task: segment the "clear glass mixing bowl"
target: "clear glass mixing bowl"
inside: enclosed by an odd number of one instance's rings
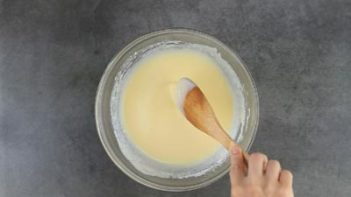
[[[147,34],[140,37],[129,44],[116,55],[108,65],[103,75],[99,85],[96,97],[95,110],[95,115],[97,128],[100,139],[107,153],[113,162],[127,175],[134,180],[148,187],[165,191],[183,191],[192,190],[207,186],[220,178],[229,171],[230,162],[229,159],[216,169],[201,176],[178,179],[172,178],[161,178],[144,174],[136,169],[121,152],[120,148],[115,136],[111,120],[110,104],[111,100],[111,95],[114,85],[116,76],[119,71],[122,64],[130,57],[138,51],[154,44],[165,41],[180,41],[197,44],[206,45],[213,48],[216,48],[224,60],[228,62],[237,75],[243,88],[243,93],[245,100],[245,108],[247,116],[243,131],[243,138],[239,143],[244,150],[249,150],[255,136],[257,130],[259,115],[258,94],[252,78],[246,67],[237,55],[230,49],[221,42],[213,37],[197,31],[185,29],[168,29]]]

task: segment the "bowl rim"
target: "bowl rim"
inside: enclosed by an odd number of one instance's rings
[[[254,124],[252,130],[252,135],[249,143],[246,150],[250,149],[256,137],[259,121],[259,97],[256,85],[251,74],[248,69],[246,65],[233,49],[229,48],[226,44],[214,37],[200,31],[188,28],[167,28],[169,29],[160,30],[144,34],[138,37],[130,42],[117,53],[109,62],[103,73],[97,89],[95,100],[95,118],[96,126],[100,141],[103,146],[105,151],[116,166],[125,174],[130,178],[142,185],[155,189],[163,191],[180,192],[193,190],[205,187],[215,182],[221,178],[229,172],[230,165],[223,171],[207,181],[200,183],[188,186],[183,186],[177,187],[161,185],[148,180],[136,174],[127,167],[119,158],[112,155],[113,150],[108,142],[104,133],[105,129],[101,119],[102,115],[102,107],[100,107],[102,103],[103,93],[109,74],[113,68],[115,64],[126,52],[139,43],[145,40],[165,34],[173,34],[171,33],[198,35],[203,37],[216,43],[222,47],[232,56],[236,58],[246,74],[252,87],[252,91],[254,99],[254,104],[256,107],[256,113],[252,115],[258,118],[257,119]]]

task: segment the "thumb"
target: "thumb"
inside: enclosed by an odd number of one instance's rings
[[[230,149],[231,164],[230,173],[230,177],[232,184],[237,182],[243,178],[245,174],[245,165],[242,151],[239,145],[232,145]]]

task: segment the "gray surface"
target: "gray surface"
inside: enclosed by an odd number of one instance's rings
[[[257,84],[260,97],[261,114],[259,129],[253,150],[262,151],[279,160],[295,174],[295,196],[351,196],[351,110],[350,105],[351,89],[351,3],[347,0],[324,1],[320,0],[270,0],[264,1],[258,0],[156,1],[126,1],[28,0],[0,0],[0,197],[25,196],[30,197],[53,196],[129,196],[229,196],[228,176],[206,188],[191,192],[179,193],[167,193],[146,188],[132,181],[114,166],[105,153],[98,139],[94,121],[94,98],[99,79],[112,56],[126,44],[138,36],[151,31],[172,27],[186,27],[200,30],[215,36],[237,51],[247,64]]]

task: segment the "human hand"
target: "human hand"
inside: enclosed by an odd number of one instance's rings
[[[282,170],[279,162],[275,160],[268,160],[267,156],[263,154],[259,153],[254,153],[250,155],[247,162],[248,166],[245,164],[242,152],[240,147],[236,146],[232,146],[230,151],[231,159],[230,179],[231,181],[231,197],[294,197],[292,185],[293,183],[293,177],[291,172],[287,170]]]

